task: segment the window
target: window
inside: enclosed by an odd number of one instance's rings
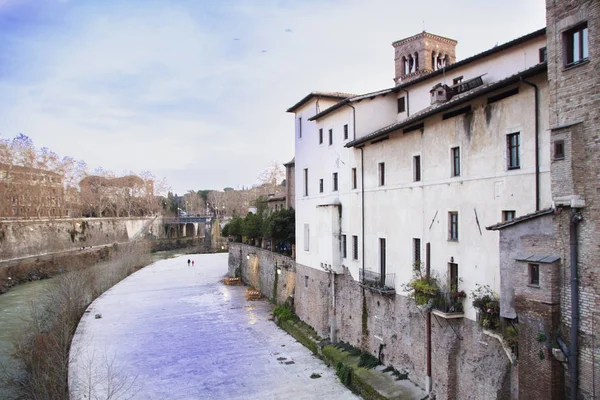
[[[543,62],[547,61],[547,47],[543,47],[539,49],[539,63],[543,63]]]
[[[309,278],[306,274],[304,277],[304,287],[307,288],[308,286]]]
[[[587,23],[586,23],[575,28],[565,32],[563,36],[563,42],[565,46],[566,58],[566,66],[579,63],[588,59],[588,32]]]
[[[304,224],[304,251],[309,251],[310,232],[309,228],[309,224]]]
[[[529,283],[530,285],[539,286],[539,264],[529,264]]]
[[[384,186],[385,184],[385,163],[379,163],[379,186]]]
[[[345,234],[344,234],[342,235],[341,236],[341,254],[343,259],[347,258],[347,238]]]
[[[354,235],[352,237],[352,242],[353,260],[358,260],[358,236]]]
[[[507,141],[508,163],[508,169],[516,169],[520,168],[519,149],[519,133],[515,133],[507,135]]]
[[[337,191],[338,189],[338,173],[336,172],[337,173],[333,173],[333,191]]]
[[[564,140],[558,140],[554,142],[553,160],[559,160],[564,159],[565,155],[564,146]]]
[[[449,236],[448,240],[453,241],[458,241],[458,213],[456,212],[449,212]]]
[[[449,281],[451,292],[457,292],[458,290],[459,277],[458,274],[458,264],[454,263],[450,263],[448,264],[449,272]]]
[[[380,267],[380,271],[382,284],[385,283],[386,267],[386,239],[384,238],[380,238],[379,241],[379,245]]]
[[[460,76],[453,79],[453,85],[456,85],[462,82],[463,80],[463,76]]]
[[[352,168],[352,189],[357,189],[357,170],[356,168]]]
[[[415,270],[420,269],[421,261],[421,239],[419,238],[413,238],[413,265]]]
[[[406,111],[406,106],[405,97],[400,97],[402,98],[398,98],[397,103],[397,107],[398,113],[401,113]]]
[[[504,222],[512,220],[516,217],[516,211],[514,210],[503,210],[502,213],[503,220]]]
[[[324,189],[324,186],[323,179],[319,179],[319,193],[323,193]]]
[[[321,127],[319,130],[319,144],[322,144],[323,142],[323,130]]]
[[[460,176],[460,149],[459,147],[455,147],[451,149],[452,167],[452,176]]]
[[[308,170],[306,167],[304,170],[304,196],[308,196]]]
[[[413,178],[415,182],[417,182],[421,181],[421,163],[420,156],[418,155],[413,157]]]
[[[298,132],[299,132],[298,134],[299,138],[302,138],[302,119],[300,116],[298,119]]]
[[[344,134],[344,140],[347,140],[348,138],[348,124],[345,124],[343,128]]]
[[[331,129],[329,129],[329,145],[332,145],[333,143],[333,130]]]

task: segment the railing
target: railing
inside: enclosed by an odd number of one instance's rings
[[[446,314],[457,313],[464,313],[463,302],[464,297],[459,297],[456,293],[444,292],[439,292],[433,299],[432,308]]]
[[[362,286],[370,290],[386,294],[391,294],[395,293],[395,274],[392,273],[383,275],[379,272],[363,269],[359,269],[359,277]]]

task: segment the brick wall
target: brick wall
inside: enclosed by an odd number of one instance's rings
[[[579,251],[578,266],[581,298],[580,353],[580,376],[579,395],[584,398],[591,398],[596,385],[596,396],[600,396],[600,390],[595,382],[599,378],[600,360],[596,330],[600,305],[599,271],[600,267],[600,180],[600,142],[598,130],[600,123],[600,20],[600,2],[596,0],[562,1],[548,0],[546,10],[547,20],[548,70],[550,87],[550,120],[553,127],[564,127],[552,130],[552,140],[565,140],[565,160],[554,161],[551,166],[553,199],[560,200],[562,196],[579,195],[585,202],[585,208],[581,209],[583,220],[579,226]],[[570,294],[569,225],[569,210],[565,209],[555,224],[557,249],[565,254],[561,298],[561,334],[568,342],[571,320]],[[587,22],[589,37],[588,43],[589,55],[588,61],[571,67],[564,66],[564,32],[582,22]]]

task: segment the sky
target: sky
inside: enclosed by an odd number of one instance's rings
[[[48,147],[60,155],[86,161],[91,170],[100,167],[118,173],[152,171],[157,178],[166,178],[173,191],[180,194],[193,190],[249,186],[256,182],[258,174],[274,161],[285,163],[294,156],[294,120],[285,110],[312,91],[337,91],[361,94],[393,86],[394,67],[392,42],[425,30],[457,40],[457,61],[545,26],[545,0],[433,0],[425,1],[381,0],[0,0],[0,138],[11,138],[22,132],[32,138],[37,147]]]

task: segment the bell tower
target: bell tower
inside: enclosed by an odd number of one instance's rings
[[[394,48],[395,72],[395,76],[394,80],[397,85],[408,82],[433,71],[437,70],[454,63],[456,59],[455,52],[457,41],[423,31],[416,35],[391,43]]]

